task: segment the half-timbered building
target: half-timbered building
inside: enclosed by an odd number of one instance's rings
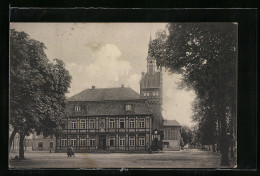
[[[92,89],[87,89],[68,99],[68,105],[67,109],[69,114],[66,120],[66,126],[63,130],[63,132],[60,136],[56,138],[56,151],[66,151],[68,146],[72,146],[77,152],[96,152],[100,151],[115,152],[139,152],[147,150],[147,148],[151,143],[152,120],[153,120],[152,112],[146,100],[133,90],[130,88],[120,87],[122,88],[110,88],[98,89],[93,86]]]

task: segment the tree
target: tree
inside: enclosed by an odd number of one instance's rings
[[[191,143],[193,136],[191,129],[187,126],[182,126],[181,134],[182,140],[183,138],[184,145],[189,144]]]
[[[65,64],[61,60],[55,59],[53,63],[49,61],[44,51],[46,48],[43,43],[30,38],[29,35],[23,32],[18,32],[11,28],[10,33],[10,109],[10,123],[14,129],[10,138],[10,147],[13,140],[13,136],[18,132],[20,136],[19,149],[19,158],[24,159],[24,152],[23,143],[25,136],[33,132],[39,134],[41,133],[45,136],[58,134],[64,125],[63,119],[66,113],[65,112],[66,99],[65,94],[70,86],[71,81],[71,77],[69,73],[65,68]]]
[[[197,117],[200,122],[202,120],[211,125],[215,122],[219,122],[220,143],[222,154],[221,165],[228,165],[228,155],[227,134],[227,122],[229,117],[227,117],[227,108],[235,109],[236,105],[236,70],[237,48],[237,24],[233,23],[172,23],[167,26],[167,30],[159,32],[156,38],[150,43],[149,52],[156,60],[158,66],[162,66],[169,70],[172,73],[182,74],[182,80],[179,84],[180,88],[193,89],[201,103],[199,103],[199,110],[203,117]]]

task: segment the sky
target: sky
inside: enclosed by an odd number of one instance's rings
[[[43,42],[47,48],[45,51],[50,60],[57,58],[63,60],[72,77],[72,82],[69,91],[65,96],[70,97],[92,86],[96,86],[96,88],[103,88],[120,87],[123,83],[125,87],[130,87],[138,93],[140,93],[140,89],[139,82],[141,78],[141,72],[146,72],[146,60],[148,53],[148,45],[150,37],[155,38],[155,33],[159,30],[164,30],[166,23],[11,23],[9,28],[26,32],[33,39]],[[195,97],[194,91],[181,90],[177,88],[177,83],[180,79],[180,75],[173,75],[163,70],[163,117],[168,120],[176,120],[182,125],[186,125],[190,126],[194,124],[191,120],[192,113],[191,104]]]

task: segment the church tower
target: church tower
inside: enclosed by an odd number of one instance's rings
[[[162,109],[162,87],[163,83],[162,76],[162,71],[161,67],[157,68],[155,59],[148,54],[147,61],[147,71],[146,73],[142,72],[142,77],[140,83],[140,95],[147,99],[147,100],[152,111],[154,116],[154,123],[153,129],[163,130],[162,129],[163,124]],[[151,41],[151,35],[150,37],[150,43]]]

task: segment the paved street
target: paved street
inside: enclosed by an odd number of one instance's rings
[[[26,160],[18,161],[20,160],[12,160],[17,153],[11,153],[10,156],[11,159],[9,164],[11,168],[220,168],[219,164],[220,164],[221,155],[213,153],[209,151],[202,151],[194,149],[193,150],[181,151],[166,151],[162,153],[144,154],[128,154],[124,153],[102,154],[76,153],[76,157],[68,158],[65,153],[58,153],[36,152],[25,153]]]

